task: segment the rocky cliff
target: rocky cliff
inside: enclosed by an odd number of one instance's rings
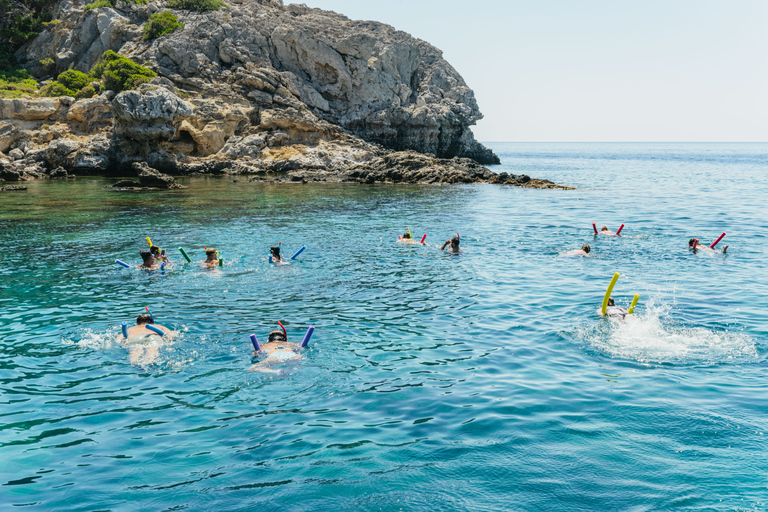
[[[348,176],[354,166],[362,177],[360,166],[370,163],[372,173],[392,151],[416,151],[435,159],[434,170],[468,159],[481,164],[498,164],[498,157],[475,141],[469,127],[482,117],[472,92],[435,47],[387,25],[368,21],[352,21],[342,15],[300,5],[284,6],[280,0],[231,0],[225,8],[208,12],[172,10],[184,28],[145,42],[142,27],[151,15],[168,10],[166,0],[151,0],[145,4],[119,1],[112,7],[88,8],[78,0],[60,0],[53,11],[55,22],[17,52],[17,61],[41,80],[50,80],[69,69],[91,73],[110,49],[150,69],[159,76],[133,89],[117,93],[102,86],[100,95],[76,100],[72,97],[0,99],[0,178],[21,179],[61,167],[74,174],[135,175],[133,164],[139,161],[173,174],[206,173],[251,173],[263,176],[294,171]],[[487,181],[484,170],[468,181]],[[447,181],[433,175],[420,181]]]

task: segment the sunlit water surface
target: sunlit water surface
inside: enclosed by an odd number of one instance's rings
[[[532,190],[498,186],[268,185],[227,178],[182,179],[187,188],[179,191],[140,193],[106,190],[103,178],[31,182],[28,191],[0,194],[0,241],[3,247],[0,340],[0,507],[50,510],[656,510],[670,509],[763,510],[768,506],[766,249],[768,180],[768,144],[490,144],[505,163],[493,170],[527,174],[579,187],[572,191]],[[182,332],[153,365],[132,366],[117,339],[121,321],[132,323],[147,305],[163,325]],[[293,342],[312,324],[317,329],[304,358],[271,375],[245,371],[252,364],[251,332],[262,338],[282,319]],[[621,306],[640,296],[635,321],[617,325],[597,317],[596,310],[614,271],[622,273],[613,295]],[[146,236],[169,251],[175,265],[163,273],[118,267],[115,258],[136,264]],[[179,245],[200,260],[205,246],[218,248],[227,265],[210,271],[182,262]],[[711,242],[725,230],[728,255],[688,252],[688,237]],[[277,267],[265,261],[269,246],[280,243],[288,255],[306,243],[308,248],[292,265]],[[442,253],[435,247],[459,231],[464,250],[458,257]],[[407,227],[433,245],[418,247],[393,243]],[[622,238],[593,237],[591,223],[624,229]],[[557,256],[586,242],[593,248],[590,258],[568,259]]]

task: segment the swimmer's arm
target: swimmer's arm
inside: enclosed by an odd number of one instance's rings
[[[446,241],[440,248],[440,250],[444,250],[447,245],[450,244],[450,240]]]

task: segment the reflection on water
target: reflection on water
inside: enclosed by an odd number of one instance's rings
[[[291,509],[533,509],[556,510],[707,508],[763,508],[765,452],[764,357],[768,322],[763,285],[767,145],[513,144],[494,146],[507,170],[581,187],[575,191],[546,191],[487,186],[268,185],[220,178],[187,178],[188,189],[150,194],[107,190],[100,178],[30,183],[28,192],[0,196],[0,238],[3,244],[0,338],[0,483],[8,504],[43,509],[248,509],[290,503]],[[310,324],[318,328],[304,357],[278,376],[245,371],[252,364],[251,332],[263,339],[281,320],[291,342],[299,342]],[[118,338],[121,321],[132,323],[147,305],[160,323],[181,332],[152,365],[132,366]],[[641,295],[636,318],[621,324],[599,319],[595,313],[614,271],[623,274],[612,294],[621,305]],[[147,236],[168,251],[173,263],[164,273],[118,267],[115,258],[137,265]],[[726,230],[729,255],[687,252],[688,237],[715,238]],[[197,261],[204,259],[204,246],[219,249],[226,265],[208,270],[182,260],[180,245]],[[306,244],[308,248],[289,266],[268,264],[269,247],[280,242],[286,256]],[[428,234],[427,247],[394,243],[406,228]],[[593,237],[590,223],[625,226],[622,238]],[[435,246],[461,232],[462,255],[450,256]],[[564,259],[557,255],[587,243],[593,248],[588,258]]]

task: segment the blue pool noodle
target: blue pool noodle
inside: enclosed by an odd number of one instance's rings
[[[260,353],[261,349],[256,336],[255,334],[251,334],[250,337],[250,338],[255,350]]]
[[[145,328],[152,331],[156,333],[161,337],[165,335],[165,332],[151,324],[145,324]]]
[[[269,262],[272,262],[273,260],[271,253],[269,256]]]
[[[122,324],[122,333],[125,338],[128,339],[128,333],[127,324],[128,323],[124,322]]]
[[[299,256],[306,248],[306,245],[304,245],[290,258],[292,260]]]
[[[118,259],[116,259],[115,262],[116,263],[126,268],[130,268],[132,266]]]
[[[161,271],[164,271],[165,269],[166,264],[164,261],[161,265]]]
[[[301,344],[302,349],[303,348],[307,346],[313,333],[315,329],[315,327],[314,326],[310,326],[306,333],[304,338]]]

